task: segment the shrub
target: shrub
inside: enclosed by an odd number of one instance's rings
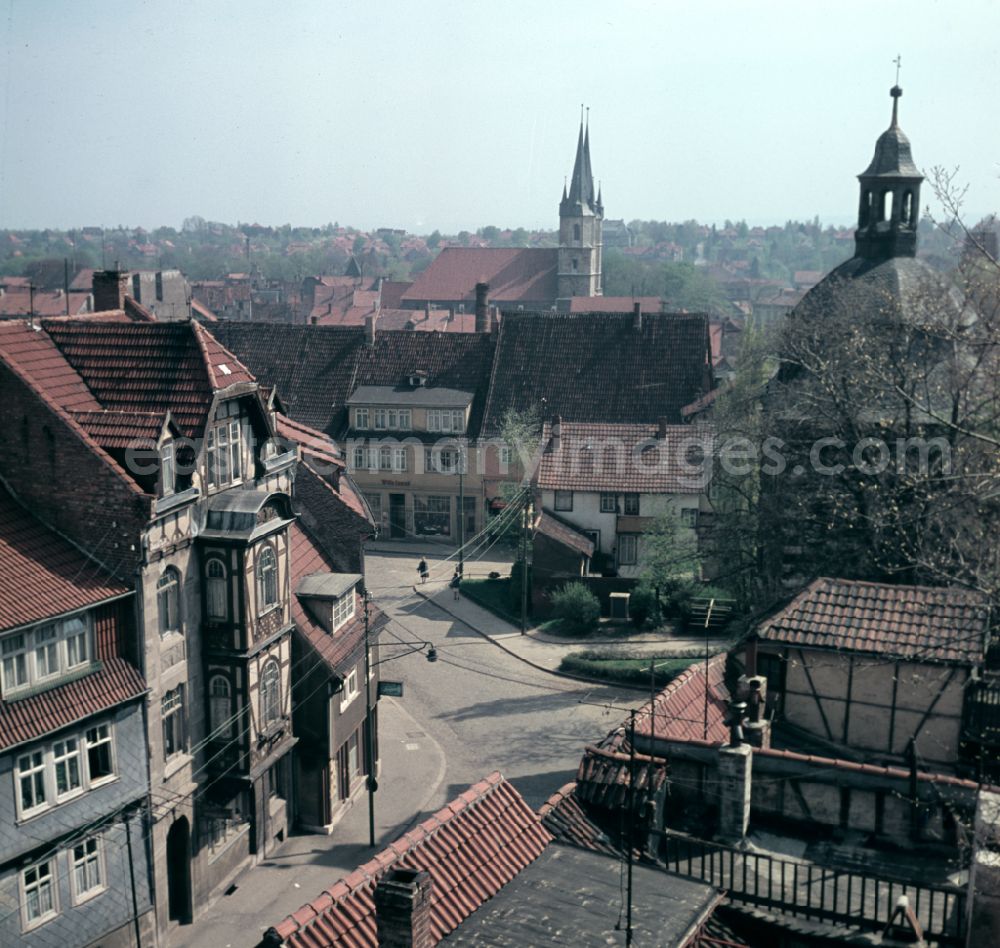
[[[638,629],[645,626],[654,627],[659,626],[662,621],[662,611],[655,591],[649,584],[641,583],[632,591],[629,603],[629,611],[633,622]]]
[[[598,622],[600,615],[600,604],[598,598],[581,583],[568,583],[552,593],[551,597],[554,615],[561,620],[569,632],[584,633],[589,632]]]

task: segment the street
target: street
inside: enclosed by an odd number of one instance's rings
[[[383,699],[379,706],[382,769],[375,801],[377,849],[368,848],[367,799],[362,795],[330,835],[292,835],[277,855],[241,876],[231,894],[221,896],[191,925],[174,929],[170,944],[206,948],[236,948],[255,944],[265,930],[330,886],[391,841],[493,770],[501,770],[535,809],[555,790],[573,778],[585,744],[598,739],[624,717],[624,709],[644,700],[640,693],[568,680],[535,668],[478,633],[469,625],[413,592],[420,551],[367,553],[367,584],[377,603],[392,619],[382,635],[381,676],[404,683],[403,699]],[[428,556],[432,573],[426,592],[440,591],[454,566]],[[471,621],[496,629],[501,620],[463,603]],[[426,641],[436,646],[439,660],[429,664],[423,652],[411,652],[409,643]],[[469,563],[477,576],[503,564]]]

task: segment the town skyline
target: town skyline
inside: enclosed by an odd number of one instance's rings
[[[262,5],[60,4],[37,6],[13,1],[7,14],[0,151],[0,203],[3,227],[176,226],[193,214],[220,221],[319,226],[335,221],[363,229],[392,226],[414,233],[474,231],[481,226],[553,228],[563,179],[570,173],[582,102],[589,108],[594,174],[603,187],[608,218],[767,223],[796,218],[848,225],[855,215],[857,176],[889,120],[895,56],[902,55],[900,120],[921,170],[958,168],[972,219],[997,207],[1000,134],[983,120],[998,54],[999,16],[993,5],[967,2],[962,20],[948,20],[932,4],[839,5],[837,17],[806,23],[784,2],[753,12],[719,2],[691,11],[665,4],[630,3],[609,12],[592,4],[538,11],[520,3],[501,4],[503,16],[446,4],[405,7],[387,1],[363,12],[302,3],[275,20]],[[96,56],[99,43],[121,55]],[[938,37],[949,35],[945,62]]]

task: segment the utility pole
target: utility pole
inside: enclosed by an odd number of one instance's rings
[[[141,948],[141,937],[136,889],[136,885],[131,832],[130,814],[126,811],[124,822],[125,822],[127,853],[131,887],[132,914],[137,948]],[[141,809],[136,812],[142,813]]]
[[[703,740],[707,740],[708,720],[709,669],[709,650],[708,639],[710,622],[715,603],[715,599],[711,598],[704,623],[705,635],[704,668],[704,700],[703,723]]]
[[[528,584],[528,544],[529,524],[531,509],[531,497],[530,492],[526,496],[522,513],[521,597],[521,635],[526,634],[527,624]]]
[[[459,508],[458,512],[459,528],[458,572],[460,577],[464,577],[465,516],[464,493],[465,455],[464,446],[460,442],[458,459],[459,467]]]
[[[626,842],[627,848],[627,898],[626,921],[626,948],[632,945],[633,930],[632,925],[633,879],[633,841],[635,833],[635,722],[636,712],[633,707],[630,711],[629,734],[630,751],[629,760],[629,778],[627,836]]]
[[[366,590],[364,596],[365,673],[366,693],[365,741],[368,772],[366,782],[369,807],[369,847],[375,847],[374,800],[374,795],[378,787],[375,771],[371,694],[370,627],[370,606],[371,596]]]

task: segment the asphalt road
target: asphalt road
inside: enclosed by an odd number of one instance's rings
[[[378,604],[393,619],[383,635],[383,658],[408,651],[403,643],[421,639],[435,644],[440,659],[429,664],[421,652],[384,663],[380,672],[384,678],[404,681],[404,707],[445,751],[445,777],[435,802],[440,806],[487,774],[498,769],[511,780],[532,807],[537,808],[549,795],[574,777],[584,744],[597,740],[625,717],[625,708],[641,703],[642,696],[633,691],[574,682],[537,670],[483,638],[476,631],[413,594],[417,554],[367,554],[367,583]],[[448,571],[430,559],[432,575]],[[479,573],[488,568],[477,562]]]

